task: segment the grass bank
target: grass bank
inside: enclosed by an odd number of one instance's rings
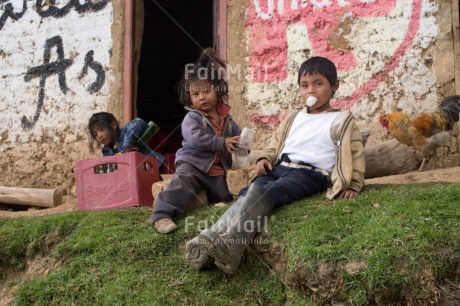
[[[236,276],[227,275],[215,268],[200,272],[189,269],[184,260],[185,242],[195,236],[202,227],[217,220],[225,209],[212,207],[200,209],[178,219],[180,229],[172,235],[158,235],[146,223],[151,211],[147,208],[134,208],[96,212],[76,212],[37,218],[0,219],[0,288],[13,303],[20,305],[35,304],[39,305],[104,304],[143,305],[166,304],[300,304],[342,302],[347,304],[428,303],[442,298],[442,287],[446,278],[454,282],[460,278],[458,267],[460,260],[460,184],[425,184],[409,186],[370,186],[355,200],[324,201],[320,195],[278,210],[267,220],[266,230],[259,236],[258,243],[247,254]]]

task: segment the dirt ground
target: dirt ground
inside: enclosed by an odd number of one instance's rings
[[[375,178],[366,180],[366,185],[383,184],[411,184],[431,182],[455,182],[460,183],[460,167],[455,167],[451,168],[439,169],[420,172],[411,172],[404,174]],[[12,218],[21,217],[42,216],[68,212],[77,210],[77,199],[72,196],[64,196],[61,205],[53,208],[39,209],[41,208],[30,208],[27,210],[15,210],[8,206],[0,204],[0,217],[5,217]]]
[[[366,185],[381,184],[410,184],[432,182],[455,182],[460,183],[460,167],[455,167],[451,168],[439,169],[421,172],[412,172],[403,174],[370,179],[366,180]],[[62,213],[69,212],[77,210],[77,201],[75,197],[71,196],[64,196],[61,205],[53,208],[40,209],[38,208],[30,208],[27,210],[15,210],[8,206],[0,204],[0,217],[6,217],[11,218],[22,217],[41,216]]]

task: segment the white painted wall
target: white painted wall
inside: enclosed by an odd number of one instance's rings
[[[375,121],[377,114],[399,110],[412,114],[434,110],[437,102],[441,99],[437,86],[437,77],[431,49],[439,37],[439,27],[436,20],[440,6],[435,0],[395,0],[384,1],[378,0],[321,1],[275,0],[251,0],[248,10],[248,21],[246,25],[247,41],[250,56],[246,59],[249,67],[257,70],[260,65],[264,54],[271,54],[273,60],[264,64],[274,67],[272,77],[255,80],[249,76],[246,82],[247,87],[244,96],[254,122],[261,120],[274,126],[279,122],[278,115],[296,106],[302,104],[298,95],[297,72],[300,65],[308,56],[327,56],[335,62],[342,61],[339,76],[341,84],[336,96],[336,105],[349,109],[359,118],[365,121]],[[329,41],[339,40],[351,48],[351,52],[356,61],[356,65],[338,55],[334,58],[330,57],[326,46],[318,44],[318,37],[311,37],[312,33],[308,30],[314,24],[308,24],[310,18],[318,18],[318,21],[330,22],[331,16],[341,19],[331,33]],[[392,61],[396,63],[382,80],[373,85],[377,75]],[[386,7],[390,11],[380,16],[372,16],[372,9],[365,13],[366,7],[374,7],[376,13]],[[283,51],[287,53],[287,61],[284,68],[275,65],[284,59]],[[287,75],[279,80],[273,80],[273,74],[282,75],[285,68]],[[453,53],[445,53],[445,57],[450,57],[453,64]],[[287,43],[281,40],[284,31]],[[315,2],[316,8],[308,10]]]
[[[87,134],[85,128],[89,118],[93,112],[107,109],[108,98],[113,78],[111,63],[112,33],[112,4],[110,0],[100,1],[57,0],[55,5],[48,5],[38,8],[35,1],[17,0],[0,1],[0,15],[5,21],[0,28],[0,152],[28,142],[38,142],[44,140],[71,143]],[[53,70],[53,64],[62,68],[62,63],[58,56],[58,45],[63,47],[63,57],[67,66],[60,75],[65,77],[65,82],[59,83],[59,72],[51,73],[43,84],[44,77],[33,73],[36,68],[45,65],[44,53],[48,41],[49,65]],[[85,57],[91,50],[93,54],[93,64],[88,66],[87,74],[81,77],[85,64]],[[89,89],[97,80],[95,69],[99,71],[99,78],[105,73],[105,80],[99,80],[92,93]],[[41,17],[39,11],[56,10],[56,15],[47,17]],[[41,82],[43,86],[43,106],[39,110],[38,105]],[[25,125],[21,122],[24,115],[33,124]]]

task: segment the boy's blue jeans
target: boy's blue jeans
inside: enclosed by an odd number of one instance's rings
[[[275,165],[267,175],[258,176],[253,183],[262,186],[275,203],[275,208],[287,205],[315,194],[325,191],[327,188],[327,180],[320,172],[302,168],[292,168],[279,165]],[[238,195],[239,196],[245,195],[248,189],[248,187],[241,189]]]

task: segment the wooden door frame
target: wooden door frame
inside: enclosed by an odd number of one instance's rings
[[[134,0],[125,0],[125,4],[124,8],[125,12],[124,24],[125,22],[124,43],[123,74],[123,123],[125,124],[134,119],[135,115],[134,88],[134,78],[133,74],[135,61],[133,57],[134,43],[134,21],[135,9]],[[227,57],[227,52],[226,37],[227,33],[226,29],[227,21],[227,0],[214,0],[214,43],[219,56],[225,61]]]
[[[214,0],[214,27],[215,31],[214,40],[215,46],[220,58],[226,61],[227,59],[227,0]]]
[[[133,70],[134,61],[133,57],[134,39],[134,0],[125,0],[125,21],[124,44],[123,76],[123,123],[125,124],[130,121],[134,119],[134,115],[133,82]]]

